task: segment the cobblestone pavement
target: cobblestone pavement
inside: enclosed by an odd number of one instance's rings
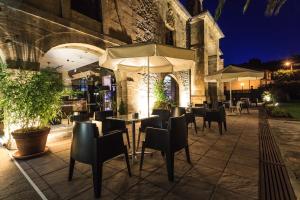
[[[13,162],[13,161],[8,154],[7,150],[0,146],[0,199],[7,200],[20,200],[26,199],[37,200],[41,198],[39,196],[32,187]]]
[[[243,114],[239,116],[228,116],[228,131],[221,136],[219,135],[217,124],[213,122],[211,129],[206,129],[202,132],[200,127],[202,127],[202,119],[197,119],[198,130],[198,134],[194,134],[193,127],[189,127],[189,141],[192,163],[191,165],[187,163],[184,152],[178,152],[175,156],[175,179],[174,183],[168,182],[166,168],[164,161],[159,152],[154,152],[154,156],[146,155],[143,170],[140,171],[138,162],[132,165],[133,176],[129,179],[126,169],[124,161],[122,157],[116,158],[104,164],[103,193],[101,199],[195,199],[241,199],[245,200],[250,199],[258,199],[258,158],[259,154],[258,139],[258,112],[254,110],[249,114]],[[48,143],[51,153],[38,158],[19,162],[22,167],[39,187],[42,192],[50,199],[93,199],[93,191],[91,171],[91,167],[87,165],[76,163],[75,167],[74,178],[72,182],[68,182],[67,178],[71,139],[66,139],[58,142],[52,142]]]
[[[289,172],[290,179],[297,197],[300,198],[300,121],[293,121],[283,120],[269,119],[269,122],[272,133],[275,135],[277,144],[278,144],[282,155],[284,159],[284,161]]]

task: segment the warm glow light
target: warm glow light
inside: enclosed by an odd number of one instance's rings
[[[243,82],[240,84],[242,88],[243,86],[244,88],[244,83]]]
[[[285,61],[285,66],[290,66],[291,64],[291,62],[287,61],[286,63]]]

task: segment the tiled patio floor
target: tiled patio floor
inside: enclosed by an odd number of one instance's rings
[[[26,199],[37,200],[41,198],[38,195],[22,174],[9,156],[8,153],[5,148],[0,146],[0,199],[3,200],[20,200]]]
[[[202,122],[199,118],[198,125],[198,134],[194,133],[193,128],[189,128],[189,142],[191,154],[192,165],[188,164],[186,161],[184,152],[179,152],[175,157],[175,183],[168,182],[167,177],[166,167],[160,153],[154,152],[153,156],[147,155],[145,157],[144,169],[139,172],[139,161],[132,165],[133,176],[129,179],[122,156],[107,162],[104,166],[103,193],[101,199],[195,199],[228,199],[232,200],[237,199],[258,199],[258,112],[253,110],[250,114],[243,114],[239,116],[228,116],[228,130],[223,136],[219,136],[217,124],[213,123],[211,129],[205,129],[205,132],[200,131],[202,126]],[[70,139],[66,139],[61,141],[48,143],[51,153],[44,156],[26,161],[19,162],[24,169],[49,199],[93,199],[93,191],[91,171],[90,166],[78,163],[77,162],[73,182],[67,182],[68,167],[70,148]]]

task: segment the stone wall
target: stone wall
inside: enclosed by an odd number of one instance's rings
[[[188,99],[184,96],[191,96],[192,103],[202,103],[206,98],[208,88],[208,84],[204,83],[204,76],[207,75],[209,70],[222,68],[219,56],[219,39],[222,38],[216,29],[216,25],[209,17],[207,13],[203,13],[198,16],[192,17],[183,8],[177,0],[102,0],[102,9],[103,19],[102,23],[87,17],[71,9],[70,4],[71,0],[47,0],[42,3],[38,0],[10,1],[5,1],[9,4],[3,4],[4,0],[0,0],[0,5],[1,9],[0,14],[0,50],[0,57],[8,60],[19,61],[28,61],[34,65],[39,62],[40,58],[50,49],[58,45],[69,43],[80,43],[92,45],[99,48],[104,49],[108,47],[127,43],[148,42],[165,43],[166,32],[172,31],[175,39],[174,45],[178,47],[190,47],[196,51],[195,65],[191,70],[190,74],[183,73],[185,77],[183,83],[178,86],[184,85],[189,76],[191,78],[189,90],[187,90],[185,85],[181,89],[185,95],[181,98]],[[116,77],[119,81],[118,88],[118,100],[122,99],[128,103],[129,107],[133,107],[134,102],[130,102],[132,98],[128,98],[127,94],[131,95],[131,90],[135,84],[127,81],[128,74],[116,72]],[[180,81],[182,79],[175,74],[174,76]],[[32,52],[30,56],[24,52]],[[222,94],[222,90],[218,90],[218,94]],[[190,21],[192,25],[187,25]],[[208,59],[213,57],[216,59]]]

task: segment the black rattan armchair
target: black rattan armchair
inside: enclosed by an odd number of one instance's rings
[[[227,130],[226,115],[225,108],[222,106],[221,106],[217,109],[219,110],[206,111],[204,118],[203,128],[203,130],[207,121],[209,125],[209,129],[211,126],[211,122],[216,122],[218,123],[219,131],[220,135],[222,135],[223,131],[222,132],[222,127],[223,125],[226,132]]]
[[[121,131],[115,131],[103,136],[99,137],[98,129],[95,124],[88,122],[76,122],[73,131],[73,136],[72,140],[70,158],[69,171],[69,175],[68,180],[71,181],[72,179],[75,163],[75,161],[91,165],[92,167],[94,189],[95,197],[98,198],[101,196],[102,176],[102,171],[103,163],[108,160],[120,155],[124,154],[128,170],[129,176],[131,176],[131,173],[127,149],[124,143]]]
[[[113,116],[113,111],[109,110],[110,111],[99,111],[95,112],[94,117],[95,120],[97,121],[101,121],[102,123],[102,130],[103,134],[116,130],[119,130],[126,134],[127,142],[128,147],[130,148],[130,142],[128,130],[124,121],[122,121],[107,119],[107,117],[109,117]]]
[[[188,163],[191,163],[190,158],[188,142],[188,136],[186,124],[185,116],[181,116],[179,117],[173,117],[169,119],[169,125],[168,129],[152,128],[146,128],[146,135],[145,140],[142,144],[142,151],[140,165],[140,170],[142,170],[143,163],[144,157],[145,149],[148,148],[154,149],[162,152],[162,155],[166,155],[166,161],[167,165],[168,177],[169,181],[174,181],[174,153],[184,148],[186,153]]]
[[[89,113],[87,112],[74,112],[70,119],[71,122],[81,122],[88,121],[89,119]]]
[[[182,115],[186,114],[186,111],[184,107],[173,107],[171,111],[171,116],[174,117],[178,117]]]
[[[171,115],[170,116],[170,111],[165,109],[153,109],[152,114],[153,115],[158,115],[160,117],[162,124],[162,128],[167,128],[168,126],[168,121]]]
[[[138,138],[137,150],[139,148],[141,133],[144,132],[145,134],[146,128],[150,127],[157,128],[162,128],[162,119],[161,121],[160,117],[155,117],[151,118],[148,118],[141,121],[141,125],[139,129]]]
[[[190,124],[193,124],[194,126],[194,128],[197,135],[197,128],[195,115],[191,112],[188,113],[185,114],[185,115],[187,126]]]

